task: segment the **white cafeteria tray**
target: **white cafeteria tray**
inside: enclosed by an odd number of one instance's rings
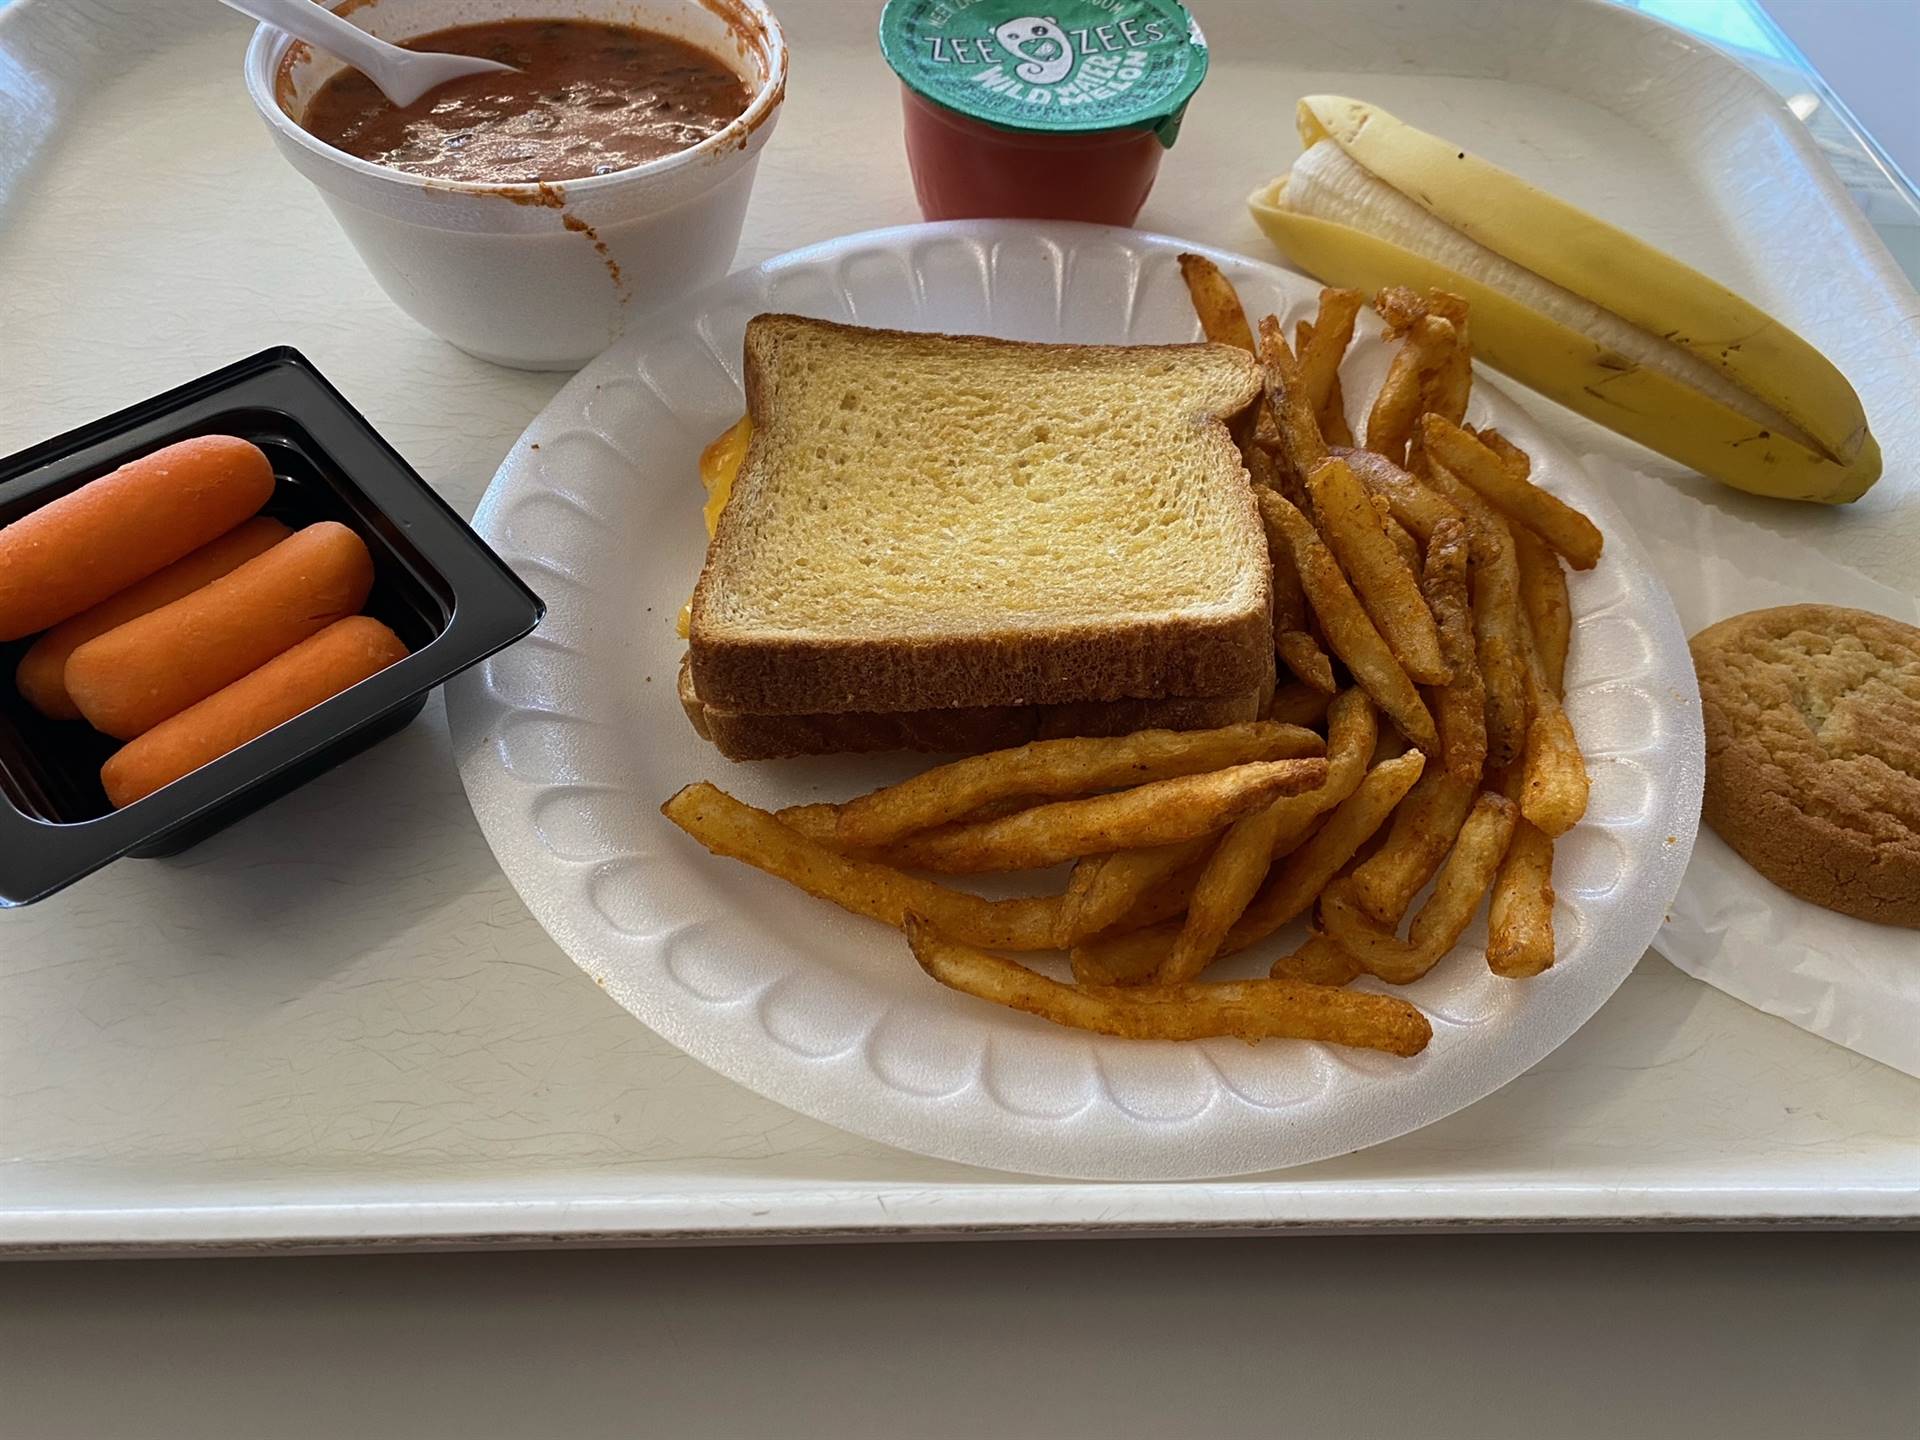
[[[1033,1180],[918,1158],[794,1116],[685,1059],[601,995],[543,934],[501,875],[462,798],[438,701],[405,733],[177,860],[123,863],[39,907],[0,916],[0,1245],[16,1253],[963,1233],[1566,1224],[1893,1224],[1920,1215],[1920,1083],[1742,1006],[1650,957],[1590,1024],[1522,1079],[1460,1114],[1393,1143],[1273,1176],[1197,1184],[1092,1185]],[[561,382],[472,361],[417,330],[378,294],[311,191],[274,155],[238,81],[245,28],[206,0],[16,0],[0,16],[0,445],[10,451],[271,343],[299,345],[457,507],[469,512],[510,442]],[[1198,0],[1215,63],[1140,224],[1267,258],[1240,198],[1292,156],[1291,101],[1315,89],[1355,92],[1465,142],[1642,232],[1777,310],[1833,356],[1861,387],[1891,474],[1852,515],[1754,511],[1901,587],[1920,542],[1914,296],[1769,92],[1697,44],[1600,3]],[[741,263],[834,235],[917,219],[897,143],[897,94],[875,51],[868,4],[782,0],[795,60],[788,112],[762,163]],[[1576,447],[1609,442],[1534,403]]]

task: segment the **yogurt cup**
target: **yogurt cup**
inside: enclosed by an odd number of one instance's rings
[[[759,153],[774,128],[785,93],[787,54],[779,23],[760,0],[350,0],[335,7],[364,29],[392,42],[455,26],[514,19],[587,19],[654,30],[695,44],[736,68],[753,97],[744,113],[715,135],[688,149],[612,174],[556,182],[487,184],[425,178],[356,158],[316,138],[298,124],[308,100],[343,65],[270,26],[257,29],[243,62],[247,88],[283,156],[316,187],[373,276],[399,307],[435,334],[478,358],[522,369],[576,369],[610,344],[630,316],[727,273],[735,254]]]
[[[1186,105],[1207,71],[1205,36],[1179,0],[957,0],[888,0],[879,24],[882,53],[902,81],[906,147],[920,208],[928,220],[989,217],[1044,218],[1127,225],[1135,219],[1154,182],[1162,154],[1176,139]]]

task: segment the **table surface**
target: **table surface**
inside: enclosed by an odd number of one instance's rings
[[[1911,1440],[1920,1411],[1919,1243],[1902,1235],[1718,1234],[1038,1242],[19,1265],[0,1273],[0,1431],[37,1440],[203,1440],[207,1438],[475,1440],[512,1436],[950,1440],[1114,1440],[1264,1436],[1444,1440]]]

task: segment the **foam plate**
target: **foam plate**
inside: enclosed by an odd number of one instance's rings
[[[944,990],[919,972],[898,935],[703,851],[658,815],[660,801],[691,780],[708,777],[757,805],[843,797],[924,766],[909,756],[731,765],[695,736],[676,702],[677,616],[705,554],[696,455],[741,410],[740,339],[750,316],[773,309],[871,325],[1076,342],[1166,342],[1198,337],[1175,261],[1183,243],[1137,232],[1057,224],[960,222],[855,235],[776,258],[653,316],[569,382],[515,446],[480,505],[475,527],[550,605],[536,634],[453,684],[447,704],[467,795],[505,871],[554,940],[638,1019],[719,1072],[796,1111],[928,1155],[1016,1171],[1101,1179],[1196,1179],[1288,1167],[1379,1143],[1441,1118],[1504,1085],[1560,1045],[1604,1002],[1644,953],[1681,881],[1699,812],[1703,759],[1697,691],[1675,611],[1605,496],[1552,436],[1481,377],[1469,419],[1498,425],[1534,457],[1536,478],[1589,512],[1609,535],[1600,566],[1573,578],[1568,707],[1582,735],[1594,781],[1589,816],[1557,845],[1559,965],[1535,981],[1500,981],[1485,969],[1483,924],[1407,995],[1433,1019],[1433,1043],[1413,1061],[1304,1043],[1139,1043],[1084,1036]],[[1254,314],[1311,315],[1318,287],[1298,275],[1215,253]],[[1389,355],[1369,317],[1342,373],[1351,412],[1361,415]],[[1223,973],[1253,974],[1270,946]]]

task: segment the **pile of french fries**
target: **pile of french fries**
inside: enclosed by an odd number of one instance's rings
[[[662,811],[709,850],[750,864],[846,909],[904,930],[921,968],[945,986],[1073,1028],[1129,1038],[1300,1038],[1414,1056],[1432,1036],[1426,1016],[1399,996],[1345,988],[1361,976],[1403,986],[1430,972],[1489,900],[1488,968],[1507,979],[1537,975],[1554,963],[1552,844],[1584,815],[1589,778],[1561,697],[1571,624],[1565,569],[1596,565],[1603,539],[1589,518],[1531,482],[1529,458],[1496,430],[1466,425],[1472,380],[1468,305],[1451,293],[1385,289],[1373,301],[1397,350],[1356,445],[1338,375],[1364,301],[1359,291],[1327,289],[1290,347],[1276,316],[1251,326],[1230,281],[1205,257],[1184,255],[1180,264],[1206,336],[1257,354],[1266,392],[1241,440],[1273,563],[1275,653],[1288,675],[1263,720],[1210,731],[1049,740],[953,762],[847,802],[758,811],[705,782],[681,790]],[[915,872],[950,875],[1041,869],[1074,862],[1062,893],[992,900]],[[1263,942],[1304,916],[1309,937],[1255,980],[1203,980],[1213,962]],[[994,952],[1066,952],[1070,982]]]

